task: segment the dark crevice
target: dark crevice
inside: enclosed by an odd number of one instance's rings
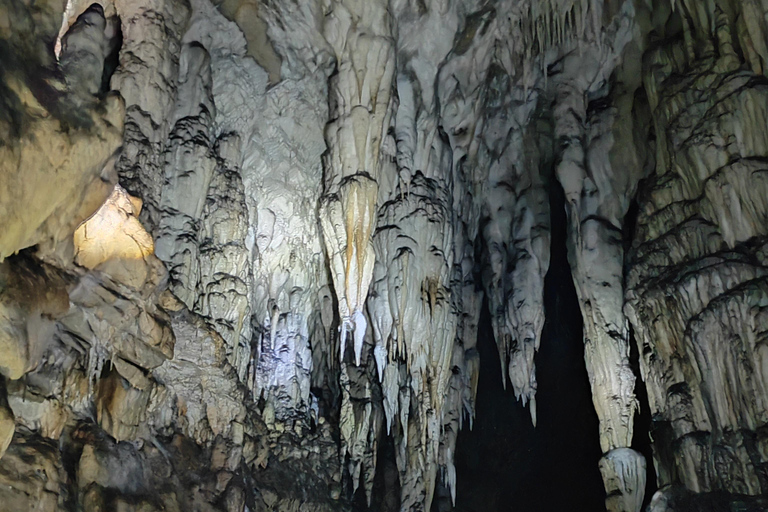
[[[122,47],[123,39],[120,20],[117,16],[113,16],[108,21],[108,26],[114,27],[114,33],[108,42],[108,52],[104,64],[102,79],[101,92],[105,93],[111,90],[110,84],[111,78],[119,65],[120,50]]]
[[[629,328],[630,360],[630,366],[636,378],[635,385],[635,393],[639,408],[634,418],[632,448],[643,455],[646,460],[646,485],[643,510],[649,505],[652,498],[657,489],[657,477],[653,460],[653,451],[651,439],[651,431],[653,423],[646,387],[641,375],[639,348],[634,331],[630,323]],[[637,195],[631,201],[624,219],[623,234],[623,240],[624,260],[623,285],[626,290],[626,279],[629,274],[630,255],[635,237],[640,209]],[[644,180],[640,180],[637,187],[638,192],[645,190]]]
[[[623,242],[624,254],[626,255],[631,248],[635,236],[639,211],[639,203],[635,197],[631,202],[624,219]]]
[[[372,512],[396,512],[400,510],[400,489],[399,474],[396,462],[395,446],[394,437],[383,432],[377,454],[376,468],[373,485],[371,505],[368,509]],[[386,430],[386,425],[383,423],[381,429]]]
[[[552,230],[551,265],[545,281],[545,303],[546,317],[540,348],[536,358],[538,387],[537,398],[538,424],[535,429],[531,423],[529,410],[516,401],[511,387],[503,390],[499,357],[494,341],[488,304],[484,303],[479,324],[478,341],[481,368],[479,380],[474,430],[464,429],[459,433],[455,458],[457,473],[457,511],[472,512],[521,510],[543,512],[605,511],[603,483],[597,466],[601,455],[597,417],[593,407],[583,352],[582,319],[566,254],[566,221],[564,192],[556,181],[550,187]]]
[[[630,325],[630,365],[636,377],[635,386],[635,394],[639,404],[639,411],[635,414],[633,435],[632,448],[643,455],[646,460],[646,489],[643,510],[649,505],[652,497],[658,488],[655,468],[653,462],[653,452],[650,435],[652,424],[652,420],[646,387],[641,377],[638,347],[633,330]]]

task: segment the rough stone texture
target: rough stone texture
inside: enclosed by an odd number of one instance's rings
[[[724,13],[709,6],[697,12],[712,21],[712,32],[701,26],[702,18],[694,17],[695,26],[684,26],[684,39],[678,43],[662,45],[647,54],[644,63],[645,88],[648,93],[656,134],[656,168],[639,193],[639,213],[630,261],[626,309],[636,331],[655,429],[654,440],[659,484],[678,484],[693,492],[723,491],[735,494],[754,495],[766,493],[764,439],[766,384],[762,338],[765,327],[765,222],[766,216],[764,166],[768,140],[763,126],[766,118],[764,78],[744,69],[734,49],[735,26]]]
[[[13,438],[15,430],[15,418],[13,412],[10,407],[9,407],[4,383],[3,382],[0,398],[0,460],[5,453]]]
[[[17,436],[17,440],[12,443],[0,461],[0,499],[7,510],[26,510],[38,512],[55,512],[61,510],[67,497],[64,485],[65,475],[59,451],[53,442],[39,439],[29,434]]]
[[[69,300],[64,284],[58,272],[54,271],[47,273],[37,263],[26,260],[16,261],[7,260],[0,265],[0,316],[2,323],[0,330],[0,347],[3,357],[0,367],[0,374],[7,378],[18,379],[37,365],[45,352],[54,331],[54,320],[68,312]]]
[[[64,80],[54,60],[53,47],[48,44],[56,35],[56,16],[61,16],[62,6],[53,1],[33,7],[21,2],[4,8],[6,15],[0,29],[4,67],[2,74],[2,114],[0,121],[0,170],[3,178],[0,184],[0,214],[4,222],[0,234],[0,260],[31,246],[40,245],[40,256],[56,259],[71,257],[71,236],[78,224],[99,208],[111,191],[116,179],[110,160],[120,145],[125,112],[122,100],[114,94],[99,98],[93,96],[101,85],[104,57],[102,46],[107,44],[104,15],[98,10],[90,11],[75,22],[72,32],[61,54],[67,74]]]
[[[349,510],[361,505],[410,511],[452,508],[457,476],[453,462],[458,430],[473,424],[478,375],[477,329],[481,304],[487,299],[504,376],[536,422],[536,355],[544,322],[543,284],[549,265],[550,188],[562,185],[568,217],[568,255],[584,322],[585,359],[597,414],[608,511],[639,512],[644,499],[646,461],[631,448],[636,407],[649,406],[654,417],[655,464],[661,489],[650,510],[703,509],[705,501],[758,508],[768,485],[768,383],[765,348],[768,252],[766,86],[768,4],[761,0],[541,0],[327,0],[319,3],[278,0],[99,0],[0,3],[0,375],[0,503],[10,510],[249,511]],[[637,404],[630,358],[631,327],[637,341],[650,404]],[[379,460],[391,435],[395,462]],[[386,500],[373,502],[380,481]]]
[[[132,288],[139,289],[146,285],[151,277],[149,261],[153,259],[154,242],[138,220],[142,201],[129,195],[118,184],[110,196],[97,212],[79,226],[74,234],[75,256],[74,260],[76,264],[89,269],[97,269],[109,275],[115,280]]]

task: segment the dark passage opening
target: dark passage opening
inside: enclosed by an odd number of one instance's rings
[[[634,419],[634,433],[631,447],[642,454],[646,460],[646,487],[643,507],[643,511],[649,505],[654,493],[658,488],[656,480],[656,473],[653,461],[653,452],[650,433],[652,426],[652,420],[646,387],[641,377],[638,349],[633,330],[630,330],[630,363],[636,377],[635,392],[640,408]]]
[[[639,412],[635,414],[632,448],[642,454],[646,460],[646,486],[643,510],[649,505],[654,493],[658,488],[656,478],[657,477],[653,461],[653,452],[651,440],[652,419],[646,386],[641,377],[640,364],[640,355],[634,331],[630,324],[630,364],[636,377],[635,386],[635,394],[639,404]],[[625,218],[623,238],[625,260],[624,264],[625,288],[626,290],[626,279],[629,269],[627,259],[635,233],[639,211],[639,202],[635,199],[631,203]],[[643,190],[643,179],[638,186]]]
[[[566,255],[566,219],[562,187],[554,182],[550,195],[552,230],[551,265],[545,281],[545,298],[546,318],[539,352],[536,358],[538,387],[537,397],[538,425],[535,430],[531,423],[529,411],[516,402],[512,388],[503,391],[499,358],[494,339],[487,304],[483,307],[478,336],[481,365],[474,430],[464,429],[459,433],[455,457],[457,472],[457,512],[521,511],[530,512],[605,511],[603,483],[597,466],[601,455],[598,434],[598,420],[593,406],[583,354],[582,319]]]

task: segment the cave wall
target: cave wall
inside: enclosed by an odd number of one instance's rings
[[[744,23],[751,24],[753,3],[724,10],[713,4],[696,12],[684,4],[682,14],[683,33],[673,42],[653,42],[643,61],[645,89],[651,109],[654,135],[654,168],[641,187],[637,198],[639,213],[628,262],[626,311],[636,332],[654,425],[655,456],[660,485],[681,484],[693,492],[725,491],[745,495],[765,495],[765,384],[762,340],[765,279],[765,130],[763,56],[752,44]]]
[[[484,299],[499,355],[503,383],[538,424],[536,358],[545,321],[544,286],[550,258],[550,192],[556,181],[564,191],[568,259],[582,317],[585,362],[597,419],[607,510],[638,512],[643,504],[648,460],[632,448],[637,407],[649,407],[653,418],[654,461],[660,491],[652,506],[673,508],[690,494],[742,497],[767,494],[765,327],[766,79],[768,4],[763,0],[526,0],[332,0],[301,2],[278,0],[7,1],[0,4],[0,290],[0,500],[15,509],[60,510],[342,510],[371,506],[376,486],[390,489],[400,510],[430,510],[436,489],[455,502],[457,432],[472,427],[480,371],[477,334]],[[396,471],[377,472],[383,447],[392,452]],[[636,339],[642,375],[636,375],[630,362],[631,340]],[[637,402],[636,379],[645,380],[649,404]]]

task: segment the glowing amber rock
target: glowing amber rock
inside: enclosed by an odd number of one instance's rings
[[[75,254],[75,263],[89,269],[98,269],[106,272],[116,279],[130,285],[139,285],[146,276],[146,262],[148,258],[153,257],[154,243],[151,236],[144,228],[138,219],[142,204],[140,199],[132,197],[118,184],[108,199],[94,215],[78,227],[74,234]]]

